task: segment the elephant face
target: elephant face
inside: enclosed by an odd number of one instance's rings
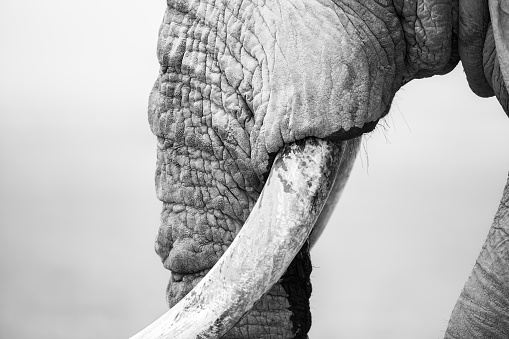
[[[473,89],[483,96],[496,95],[507,110],[507,94],[495,50],[495,40],[499,30],[485,21],[487,2],[434,0],[416,1],[292,0],[288,1],[240,0],[222,1],[200,0],[170,0],[160,29],[157,55],[162,68],[150,96],[149,123],[158,140],[156,180],[157,196],[163,203],[160,228],[156,242],[156,251],[172,274],[166,295],[171,308],[184,297],[210,301],[214,293],[239,305],[252,288],[258,293],[239,314],[221,313],[213,320],[213,337],[238,338],[306,337],[310,324],[309,304],[311,267],[306,240],[318,217],[312,241],[319,234],[347,177],[357,150],[360,135],[373,130],[380,119],[387,114],[396,91],[410,80],[450,72],[461,58],[467,60],[467,77]],[[269,228],[265,240],[252,241],[257,252],[270,254],[258,263],[265,265],[260,278],[243,275],[242,270],[249,271],[249,258],[256,256],[245,243],[227,251],[244,224],[250,224],[250,233],[239,237],[250,241]],[[226,297],[208,276],[214,273],[226,288],[233,279],[245,287],[235,291],[241,298]],[[241,263],[212,268],[223,255]],[[272,220],[293,225],[276,233]],[[269,250],[272,238],[288,245]],[[191,307],[183,306],[173,319],[182,318]],[[261,294],[265,294],[245,316],[241,316]],[[472,49],[468,39],[484,42]],[[230,317],[236,325],[232,330],[225,324]],[[203,289],[189,293],[199,283]],[[313,174],[307,171],[308,166],[319,172]],[[482,23],[476,27],[471,21]]]

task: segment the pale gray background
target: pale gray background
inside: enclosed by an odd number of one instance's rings
[[[154,194],[155,138],[151,135],[146,116],[147,97],[158,70],[155,50],[158,28],[166,5],[164,0],[126,1],[25,0],[0,2],[0,338],[127,338],[165,310],[164,292],[168,277],[152,247],[158,225],[160,205]],[[412,82],[397,94],[391,113],[377,130],[364,141],[362,150],[337,211],[313,253],[313,319],[312,338],[442,338],[451,310],[478,254],[497,207],[509,168],[509,121],[495,99],[478,99],[469,89],[460,66],[447,76]]]

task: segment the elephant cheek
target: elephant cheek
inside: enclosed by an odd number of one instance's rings
[[[266,16],[270,19],[276,15],[270,13],[271,6],[281,6],[277,13],[281,16],[272,20],[277,39],[264,48],[267,54],[268,84],[253,82],[255,92],[268,93],[266,100],[253,108],[257,123],[251,135],[252,157],[257,172],[262,173],[268,168],[268,154],[275,153],[285,145],[309,136],[339,140],[347,140],[373,130],[380,118],[387,114],[394,95],[401,85],[404,71],[404,40],[399,19],[391,6],[385,6],[377,2],[349,2],[335,1],[332,5],[326,1],[319,1],[311,8],[307,2],[300,3],[284,2],[272,5],[268,4]]]

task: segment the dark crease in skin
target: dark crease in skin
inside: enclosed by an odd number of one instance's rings
[[[352,139],[366,133],[372,132],[375,128],[379,120],[371,122],[366,122],[362,128],[353,127],[347,131],[343,129],[341,129],[325,138],[325,139],[330,140],[339,141]],[[389,112],[387,112],[382,115],[384,116]]]

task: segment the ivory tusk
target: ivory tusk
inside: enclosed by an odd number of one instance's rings
[[[335,180],[343,153],[349,149],[346,144],[310,138],[286,146],[278,155],[275,160],[265,186],[247,221],[228,249],[216,264],[192,291],[171,309],[131,339],[168,338],[174,339],[207,338],[221,338],[283,274],[308,237],[326,201]]]
[[[339,167],[335,181],[328,198],[309,236],[310,249],[312,249],[326,227],[331,216],[347,182],[355,161],[362,138],[361,136],[354,139],[351,139],[343,142],[341,156],[339,160]]]

